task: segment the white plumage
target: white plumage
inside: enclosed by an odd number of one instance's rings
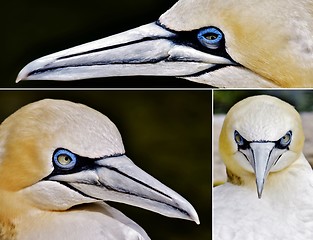
[[[17,77],[17,81],[24,80],[74,80],[115,76],[143,75],[174,76],[209,85],[221,87],[313,87],[313,39],[312,16],[313,9],[311,0],[291,1],[271,1],[245,0],[240,2],[233,0],[222,1],[214,0],[180,0],[155,22],[112,36],[43,57],[32,62],[23,68]]]
[[[182,197],[137,167],[130,159],[126,157],[121,137],[115,125],[104,115],[84,105],[60,100],[51,100],[47,99],[30,104],[20,109],[5,120],[0,126],[0,239],[32,240],[73,239],[107,240],[140,239],[145,240],[149,238],[143,229],[116,209],[109,206],[103,201],[114,201],[129,204],[153,211],[169,217],[188,219],[200,223],[197,214],[193,207]]]
[[[313,235],[313,180],[312,169],[302,153],[304,138],[300,116],[292,106],[276,98],[268,96],[255,96],[243,100],[232,107],[225,119],[220,138],[220,152],[227,168],[228,182],[224,184],[214,188],[214,240],[243,239],[252,240],[271,239],[275,240],[282,239],[312,239]]]

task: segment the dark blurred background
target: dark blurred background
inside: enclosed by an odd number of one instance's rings
[[[211,112],[211,91],[74,91],[0,91],[0,115],[1,121],[21,107],[37,100],[45,98],[63,99],[85,104],[101,112],[110,118],[117,126],[122,136],[127,155],[141,168],[186,198],[195,208],[199,215],[201,223],[199,226],[192,222],[184,220],[167,218],[158,214],[130,206],[114,203],[109,203],[124,213],[145,229],[151,239],[182,240],[201,240],[210,239],[211,235]]]
[[[118,77],[65,82],[47,81],[26,81],[15,84],[15,80],[18,73],[27,63],[40,57],[84,43],[95,40],[139,26],[157,20],[161,14],[171,7],[177,0],[135,0],[131,1],[127,0],[112,1],[104,0],[70,0],[66,1],[62,0],[47,1],[33,0],[14,0],[7,1],[1,7],[2,13],[0,18],[2,18],[1,41],[4,41],[1,54],[1,71],[2,75],[0,83],[0,87],[17,87],[21,88],[46,87],[154,87],[207,87],[206,85],[194,83],[183,79],[179,79],[172,77]]]

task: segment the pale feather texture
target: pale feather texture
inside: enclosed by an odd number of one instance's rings
[[[226,116],[220,137],[220,152],[228,170],[228,182],[215,188],[213,194],[214,240],[234,240],[245,239],[250,240],[273,239],[312,239],[313,235],[313,184],[313,171],[302,153],[304,139],[300,116],[292,106],[274,97],[266,96],[256,96],[247,98],[233,106]],[[248,162],[246,158],[238,152],[238,147],[234,139],[234,130],[240,132],[249,141],[278,141],[288,130],[292,131],[292,140],[287,151],[282,155],[267,177],[261,199],[257,195],[255,179],[252,167],[246,167],[242,164]]]
[[[313,87],[313,4],[311,0],[280,0],[276,1],[264,0],[244,0],[240,1],[232,0],[180,0],[171,8],[162,15],[156,23],[152,23],[96,41],[72,48],[34,60],[22,69],[16,80],[75,80],[91,78],[138,75],[174,76],[184,78],[196,82],[218,87],[241,88]],[[197,37],[201,30],[210,27],[218,28],[223,34],[224,39],[221,49],[213,49],[204,47]]]
[[[292,240],[296,239],[307,240],[313,238],[313,176],[311,167],[302,155],[295,163],[286,170],[269,176],[261,199],[257,198],[255,186],[255,182],[253,181],[243,186],[239,186],[229,183],[214,188],[214,209],[214,240],[262,240],[266,239],[277,240]]]
[[[218,147],[218,143],[221,130],[223,122],[225,118],[225,114],[215,114],[213,118],[213,154],[214,158],[213,169],[213,180],[214,184],[219,184],[223,183],[227,181],[226,168],[219,154]],[[311,134],[313,131],[313,112],[303,112],[299,115],[301,115],[304,130],[305,140],[303,153],[306,158],[312,167],[313,165],[313,148],[311,147],[313,144],[313,135]]]
[[[150,239],[141,227],[117,210],[104,203],[99,203],[97,204],[83,205],[73,208],[69,211],[61,212],[56,212],[34,213],[26,219],[21,219],[21,221],[27,220],[33,224],[27,224],[17,221],[16,224],[21,226],[16,239],[31,240],[37,239],[48,240],[62,239],[71,240],[83,239],[86,240],[119,240],[123,239],[136,240],[148,240]]]
[[[59,209],[65,210],[74,205],[84,203],[95,202],[95,200],[79,194],[56,182],[40,182],[34,185],[53,170],[51,159],[54,149],[60,147],[71,149],[79,154],[96,158],[102,156],[125,152],[120,135],[114,124],[104,115],[84,105],[58,100],[51,100],[47,99],[25,106],[6,119],[0,126],[1,151],[0,162],[0,239],[20,240],[47,239],[95,239],[119,240],[124,239],[150,239],[142,228],[118,211],[104,203],[97,203],[81,205],[66,211],[48,211],[53,208],[53,204],[59,205]],[[76,126],[83,126],[85,131],[79,131]],[[35,194],[42,197],[41,201]],[[53,203],[48,201],[54,199]]]
[[[217,81],[213,79],[219,78],[220,81],[217,86],[224,87],[268,87],[271,85],[281,87],[313,87],[313,28],[312,24],[313,18],[313,4],[311,0],[291,1],[269,1],[247,0],[238,2],[234,0],[218,1],[220,0],[180,0],[169,10],[160,17],[160,21],[168,28],[178,31],[188,31],[210,26],[215,26],[222,30],[225,36],[226,50],[233,59],[245,67],[247,72],[243,71],[241,77],[236,74],[233,76],[227,76],[218,72],[212,71],[211,75],[207,75],[205,82],[209,84],[215,85]],[[228,79],[232,77],[233,83],[228,80],[224,82],[224,78]],[[254,72],[257,76],[252,77],[250,71]],[[251,79],[250,83],[246,83],[248,79]],[[262,84],[258,84],[261,80]]]
[[[198,215],[190,203],[178,194],[136,166],[125,154],[121,137],[117,128],[108,118],[99,112],[86,106],[67,101],[46,99],[24,106],[7,118],[0,126],[0,239],[21,240],[77,239],[96,240],[100,239],[115,240],[146,240],[150,239],[142,228],[118,211],[102,202],[113,201],[133,205],[171,217],[192,220],[199,224]],[[69,169],[64,166],[58,167],[53,157],[55,149],[67,149],[77,156],[69,157],[74,164],[73,168]]]
[[[54,150],[61,147],[72,151],[81,156],[87,156],[91,158],[96,158],[113,155],[119,153],[124,153],[124,148],[121,137],[115,125],[104,115],[82,104],[76,104],[66,101],[58,101],[46,99],[36,104],[30,104],[22,108],[7,118],[0,126],[0,186],[4,188],[20,189],[23,187],[28,186],[48,175],[53,170],[52,161],[49,165],[42,161],[38,161],[38,159],[51,159]],[[17,177],[22,179],[18,179],[5,169],[15,169],[20,168],[21,174]],[[77,125],[83,127],[85,131],[78,131]],[[24,158],[19,161],[11,161],[11,159],[19,159],[21,155]],[[33,167],[29,168],[31,162]],[[41,152],[36,150],[41,148]],[[18,184],[20,186],[13,186]]]

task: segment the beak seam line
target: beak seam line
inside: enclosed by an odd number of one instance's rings
[[[172,200],[172,198],[168,195],[156,189],[141,181],[133,177],[132,177],[125,173],[114,167],[108,166],[102,166],[108,169],[116,172],[132,180],[133,181],[138,183],[156,192],[157,192],[162,195]]]
[[[84,193],[84,192],[81,191],[72,186],[66,182],[62,182],[56,181],[59,183],[65,186],[78,193],[85,197],[91,198],[96,200],[99,201],[103,201],[103,200],[89,195]],[[53,181],[55,180],[50,180]]]
[[[164,58],[156,59],[150,61],[144,62],[136,62],[136,60],[129,61],[125,61],[117,62],[119,61],[113,62],[96,62],[91,64],[71,65],[65,66],[55,67],[40,69],[33,71],[28,74],[28,76],[39,74],[41,74],[45,72],[53,71],[57,71],[58,69],[69,68],[90,67],[94,66],[117,65],[136,65],[153,64],[158,63],[163,61],[166,62],[185,62],[192,63],[190,62],[199,63],[199,61],[185,61],[179,60],[181,61],[176,61],[166,60],[169,58],[167,57]],[[204,74],[209,73],[223,68],[225,67],[236,66],[238,65],[231,65],[227,64],[227,65],[218,64],[214,66],[204,70],[188,75],[177,75],[176,77],[186,78],[191,77],[198,77]]]
[[[92,53],[96,53],[98,52],[105,51],[118,48],[127,46],[143,42],[148,41],[150,41],[164,39],[170,40],[170,38],[164,37],[143,37],[143,38],[125,43],[118,44],[100,48],[95,49],[83,52],[72,54],[65,56],[60,57],[56,59],[56,61],[59,60],[68,59],[68,58],[80,56]]]
[[[184,75],[178,76],[177,77],[185,78],[194,77],[200,77],[200,76],[205,74],[208,73],[213,72],[226,67],[235,66],[240,66],[240,65],[234,62],[234,65],[228,64],[223,65],[221,64],[217,64],[214,66],[204,70],[200,71],[199,72],[188,75]]]
[[[45,72],[53,71],[57,71],[58,69],[69,68],[89,67],[98,66],[103,66],[108,65],[106,66],[113,65],[138,65],[153,64],[163,62],[161,61],[168,62],[185,62],[192,63],[190,62],[199,63],[199,61],[181,61],[183,60],[178,61],[174,61],[168,60],[168,56],[163,58],[157,59],[151,59],[150,61],[142,62],[136,62],[139,60],[125,61],[127,60],[123,61],[117,62],[119,61],[113,62],[97,62],[90,64],[72,65],[56,67],[46,68],[36,70],[29,73],[28,76],[39,74],[41,74]],[[213,69],[212,71],[228,66],[228,65],[216,65],[221,67],[214,68],[216,67],[212,67],[202,71],[189,75],[185,75],[177,76],[178,77],[196,77],[208,72],[211,72],[211,69]],[[233,66],[231,65],[229,65],[229,66]]]
[[[125,193],[137,197],[160,203],[177,210],[185,215],[190,217],[190,216],[188,212],[182,209],[176,207],[172,205],[168,204],[164,202],[149,198],[144,196],[138,195],[128,191],[123,190],[124,191],[119,191],[119,190],[106,185],[101,182],[100,181],[101,186],[105,187],[106,189],[120,193]],[[105,201],[105,200],[91,196],[77,189],[71,185],[66,182],[62,182],[56,181],[59,183],[80,194],[85,197],[91,198],[96,200],[99,201]],[[160,191],[158,191],[150,187],[152,189],[158,192]],[[49,181],[53,181],[55,180],[51,180]],[[141,184],[145,185],[144,183]],[[161,191],[160,193],[163,194]],[[167,195],[164,194],[166,197]],[[168,197],[171,199],[173,198]],[[130,178],[132,179],[131,176]],[[123,189],[120,189],[121,190]]]
[[[163,204],[174,209],[175,209],[188,216],[190,216],[187,211],[184,210],[176,207],[167,203],[154,199],[150,198],[146,196],[136,194],[129,191],[127,191],[124,189],[119,188],[115,188],[106,185],[101,182],[100,182],[102,186],[109,190],[114,191],[121,194],[126,194],[140,198],[148,200],[162,204]],[[155,190],[158,192],[160,191]],[[173,199],[171,198],[170,198],[171,200]],[[102,201],[104,201],[103,199]]]

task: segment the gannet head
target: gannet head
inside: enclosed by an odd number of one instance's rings
[[[300,157],[304,142],[304,136],[300,116],[294,107],[279,99],[274,97],[261,95],[247,98],[234,105],[227,114],[222,128],[219,143],[220,153],[225,163],[230,181],[236,184],[242,184],[248,177],[251,178],[252,174],[255,175],[258,197],[261,198],[264,185],[267,177],[288,167]]]
[[[308,0],[295,1],[269,1],[245,0],[240,2],[233,0],[222,1],[216,0],[180,0],[169,10],[160,17],[158,21],[109,37],[43,57],[32,62],[22,69],[16,80],[71,80],[115,76],[144,75],[174,76],[219,87],[304,87],[313,86],[313,25],[312,2]]]
[[[182,197],[137,167],[125,154],[121,137],[115,125],[104,115],[84,105],[60,100],[51,100],[47,99],[30,104],[22,108],[7,118],[0,126],[0,191],[20,196],[33,208],[50,211],[64,211],[76,205],[102,201],[114,201],[133,205],[159,213],[166,216],[192,220],[199,222],[197,214],[193,207]]]

